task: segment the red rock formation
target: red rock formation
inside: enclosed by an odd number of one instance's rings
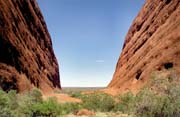
[[[127,34],[123,48],[122,52],[118,61],[114,75],[112,80],[108,86],[108,88],[113,88],[118,89],[121,91],[137,89],[144,85],[148,80],[150,78],[151,74],[154,70],[159,70],[164,69],[173,68],[179,72],[180,72],[180,0],[146,0],[145,4],[133,22]]]
[[[51,39],[46,26],[45,22],[37,4],[35,0],[1,0],[0,3],[0,86],[2,89],[7,91],[11,89],[15,89],[20,92],[32,89],[34,86],[40,88],[44,92],[51,91],[55,88],[60,88],[59,71],[58,64],[53,51]]]

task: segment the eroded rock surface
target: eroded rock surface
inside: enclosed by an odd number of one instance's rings
[[[127,34],[123,48],[122,52],[118,61],[114,75],[112,80],[108,86],[108,88],[112,88],[119,89],[119,91],[135,90],[141,87],[148,82],[148,80],[154,70],[160,70],[173,68],[178,72],[180,72],[180,0],[146,0],[146,2],[133,22]]]
[[[60,88],[59,70],[57,61],[53,52],[51,39],[46,26],[45,22],[37,4],[35,0],[1,0],[0,3],[0,86],[3,90],[7,91],[11,89],[15,89],[19,92],[32,89],[34,87],[38,87],[44,92],[49,92],[56,88]]]

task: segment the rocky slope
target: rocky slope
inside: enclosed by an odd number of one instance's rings
[[[114,75],[112,80],[108,86],[109,89],[118,89],[118,91],[135,90],[143,86],[147,82],[151,75],[154,70],[160,70],[172,68],[179,72],[180,72],[180,0],[147,0],[139,13],[133,22],[129,30],[125,39],[125,42],[123,47],[122,52],[118,61]]]
[[[0,86],[3,90],[7,91],[11,89],[15,89],[19,92],[32,89],[34,87],[38,87],[44,92],[49,92],[56,88],[60,88],[59,70],[57,61],[53,52],[51,39],[46,26],[45,22],[37,4],[35,0],[1,0],[0,3]]]

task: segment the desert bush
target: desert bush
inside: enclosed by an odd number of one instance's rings
[[[160,109],[159,107],[163,104],[161,103],[158,104],[158,101],[161,101],[159,100],[158,99],[154,92],[150,91],[148,90],[150,89],[145,89],[141,91],[136,95],[136,96],[134,108],[135,108],[135,113],[141,116],[151,116],[155,114],[154,112],[159,110]]]
[[[7,94],[4,92],[0,90],[0,116],[2,117],[6,117],[11,116],[10,107],[8,105],[8,99],[9,101]]]
[[[120,111],[125,113],[132,114],[142,117],[178,117],[180,114],[180,85],[179,80],[180,82],[180,77],[172,70],[171,69],[170,74],[168,77],[163,77],[163,75],[157,73],[153,73],[152,78],[152,79],[147,87],[144,87],[138,94],[134,95],[130,92],[127,93],[119,96],[118,97],[119,102],[116,103],[114,109],[114,111]]]
[[[135,96],[131,93],[133,92],[128,92],[122,95],[117,96],[118,102],[116,103],[114,108],[113,111],[119,111],[127,113],[132,113],[134,110]]]
[[[42,94],[39,89],[35,88],[31,91],[30,91],[28,95],[30,96],[32,102],[35,103],[39,103],[43,101],[42,96]]]
[[[34,109],[34,106],[42,103],[43,103],[42,96],[41,92],[37,89],[36,88],[32,90],[33,91],[22,93],[24,94],[18,94],[18,100],[17,98],[18,102],[18,106],[19,104],[18,109],[18,113],[21,115],[19,116],[32,117],[34,113],[33,107]]]
[[[70,114],[68,113],[73,113],[74,114],[78,112],[78,110],[82,109],[83,108],[81,103],[63,103],[65,104],[60,104],[59,108],[61,111],[61,115]]]
[[[80,108],[79,104],[75,103],[63,103],[61,104],[57,102],[56,98],[50,98],[46,100],[43,101],[42,99],[42,95],[40,93],[36,88],[35,90],[30,92],[31,93],[24,94],[20,96],[21,100],[20,107],[21,108],[20,110],[21,116],[30,117],[56,117],[62,115],[63,115],[74,112]]]
[[[136,95],[135,112],[136,115],[146,117],[152,116],[153,117],[178,117],[180,114],[180,87],[179,82],[176,81],[180,78],[176,77],[170,77],[166,78],[156,74],[157,75],[154,75],[150,84],[150,86],[142,90]],[[174,75],[172,76],[176,76],[178,75]]]
[[[43,116],[54,117],[60,114],[61,114],[59,109],[59,105],[56,100],[55,98],[50,98],[46,101],[42,101],[44,102],[34,104],[31,108],[32,114],[33,117],[38,117]]]
[[[16,94],[16,91],[10,91],[7,93],[1,90],[0,91],[0,117],[50,117],[54,117],[58,116],[63,115],[74,112],[74,113],[80,109],[81,108],[81,104],[79,103],[65,103],[61,104],[57,102],[56,98],[50,98],[47,100],[42,100],[42,96],[41,92],[37,89],[32,90],[32,91],[21,94]]]
[[[114,107],[115,102],[113,97],[107,94],[101,93],[94,93],[92,94],[86,95],[81,98],[83,102],[83,106],[82,104],[83,108],[84,108],[95,111],[111,111]]]
[[[18,115],[18,111],[17,109],[18,105],[16,91],[12,90],[7,93],[1,90],[0,91],[0,117],[17,117]]]
[[[75,91],[77,92],[72,92],[70,93],[69,91],[69,95],[72,97],[77,98],[82,98],[84,95],[80,92]]]
[[[18,102],[17,98],[18,100],[17,95],[15,90],[10,90],[7,94],[8,100],[8,104],[11,109],[14,110],[18,107]]]
[[[159,95],[156,93],[152,91],[148,91],[144,92],[144,91],[140,93],[136,96],[135,110],[135,114],[140,116],[147,117],[151,116],[158,117],[175,117],[179,115],[180,113],[179,109],[177,108],[180,108],[180,104],[178,100],[180,99],[172,100],[172,96],[164,95]]]

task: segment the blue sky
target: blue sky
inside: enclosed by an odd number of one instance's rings
[[[111,80],[121,51],[125,36],[133,20],[144,3],[144,0],[37,0],[44,17],[50,34],[53,42],[53,46],[60,68],[61,83],[62,87],[72,86],[85,87],[94,87],[107,86]]]

